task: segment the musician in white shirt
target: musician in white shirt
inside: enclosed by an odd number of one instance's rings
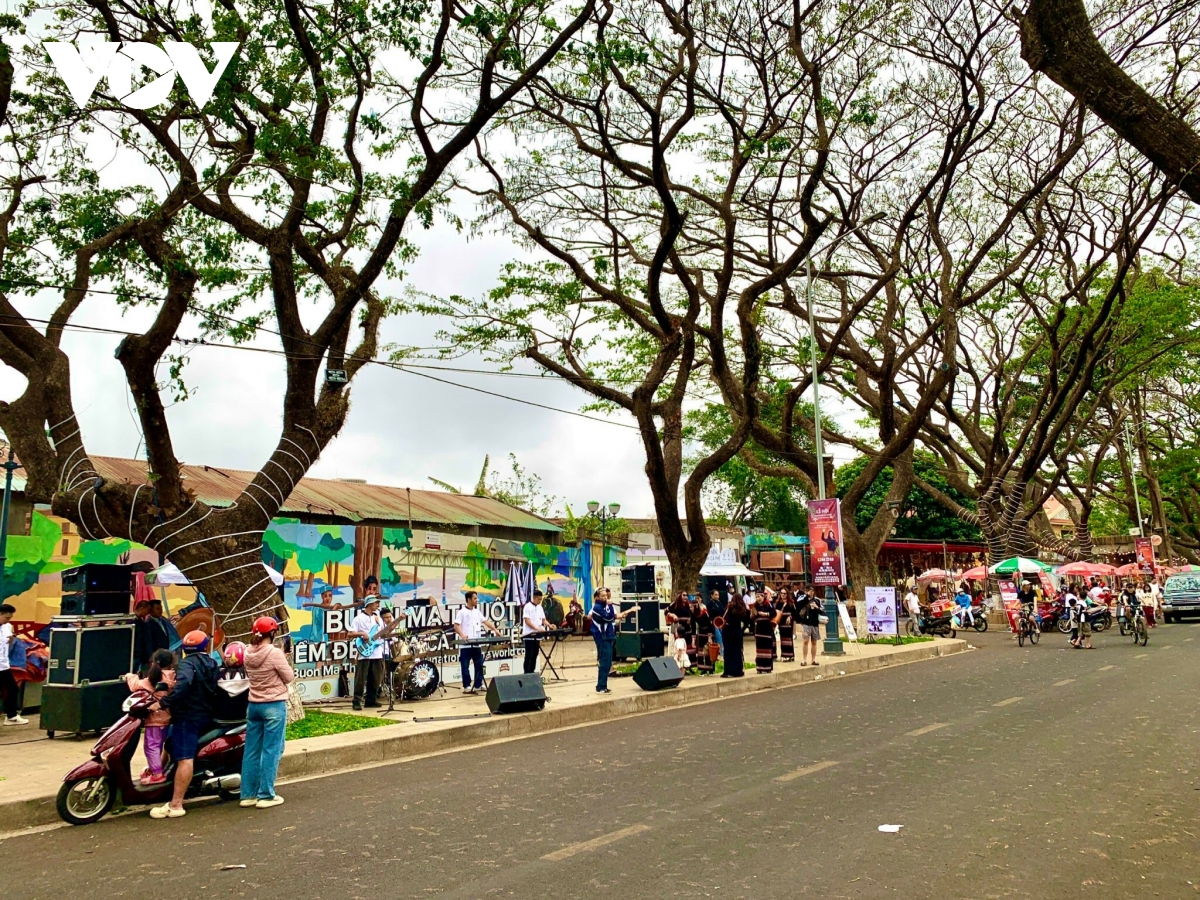
[[[485,627],[495,636],[500,636],[500,632],[478,607],[478,600],[476,591],[468,591],[464,596],[465,606],[459,610],[454,623],[455,632],[460,641],[469,641],[479,639]],[[464,694],[473,694],[483,690],[484,670],[484,662],[482,646],[460,646],[459,652]],[[475,667],[474,680],[472,683],[470,666],[473,661]]]
[[[525,654],[523,670],[527,675],[535,672],[539,649],[539,640],[537,635],[545,631],[547,622],[544,610],[541,605],[544,594],[539,590],[535,590],[530,602],[526,603],[523,608],[522,633],[525,649]]]
[[[384,669],[384,641],[375,641],[365,657],[360,655],[355,665],[353,709],[362,710],[365,696],[365,707],[380,707],[377,699],[382,681]],[[352,620],[348,637],[359,638],[368,643],[374,640],[373,635],[377,634],[384,626],[378,613],[380,605],[379,597],[369,597],[362,611]]]

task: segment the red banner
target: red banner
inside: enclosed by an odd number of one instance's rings
[[[846,582],[840,512],[840,500],[836,499],[808,501],[809,533],[812,583],[817,586],[843,586]]]
[[[1136,558],[1140,573],[1147,576],[1153,576],[1155,572],[1155,554],[1152,539],[1148,537],[1134,537]]]

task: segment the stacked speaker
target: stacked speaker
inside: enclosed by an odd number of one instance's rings
[[[89,564],[62,572],[62,614],[51,619],[51,626],[47,680],[42,692],[40,726],[52,735],[59,731],[76,733],[104,729],[121,716],[121,705],[128,692],[122,677],[133,669],[135,619],[130,614],[133,571],[132,566]]]
[[[661,604],[655,590],[655,570],[653,565],[626,566],[622,571],[622,592],[619,608],[622,613],[635,608],[637,613],[622,620],[617,636],[615,655],[620,659],[633,658],[641,659],[664,656],[667,636],[663,633],[663,621]]]

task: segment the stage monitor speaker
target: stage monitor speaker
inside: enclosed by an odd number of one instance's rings
[[[515,713],[541,710],[545,705],[547,700],[541,676],[536,674],[498,675],[493,678],[486,694],[486,702],[491,712],[495,714]]]
[[[122,716],[122,704],[129,695],[129,689],[122,681],[82,686],[59,686],[47,685],[42,688],[39,725],[49,733],[78,733],[106,729]]]
[[[655,567],[651,565],[639,565],[622,568],[622,594],[653,594],[655,590]]]
[[[47,681],[50,685],[73,686],[89,683],[120,682],[125,674],[132,670],[134,635],[134,625],[129,623],[89,626],[74,624],[65,627],[52,622],[50,641]]]
[[[646,691],[656,691],[676,687],[682,682],[684,675],[678,666],[673,657],[661,657],[650,659],[644,659],[633,675],[634,682],[642,689]]]
[[[122,593],[129,597],[132,592],[133,566],[111,564],[86,564],[61,572],[61,585],[63,593],[79,593],[83,594],[98,593],[103,594]]]

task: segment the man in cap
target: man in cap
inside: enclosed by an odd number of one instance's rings
[[[187,633],[182,640],[183,658],[176,667],[176,681],[169,693],[160,701],[161,708],[171,711],[170,751],[175,764],[173,798],[168,804],[150,809],[151,818],[161,819],[185,816],[183,800],[193,776],[194,762],[200,736],[209,728],[215,703],[219,666],[209,654],[209,636],[203,631],[195,630]]]
[[[380,601],[378,597],[371,597],[366,600],[365,608],[356,615],[350,626],[349,637],[360,639],[359,656],[355,663],[353,709],[361,710],[365,704],[368,708],[380,706],[377,699],[384,675],[384,641],[375,638],[386,627],[379,615]],[[366,650],[365,656],[362,651],[365,646]]]

